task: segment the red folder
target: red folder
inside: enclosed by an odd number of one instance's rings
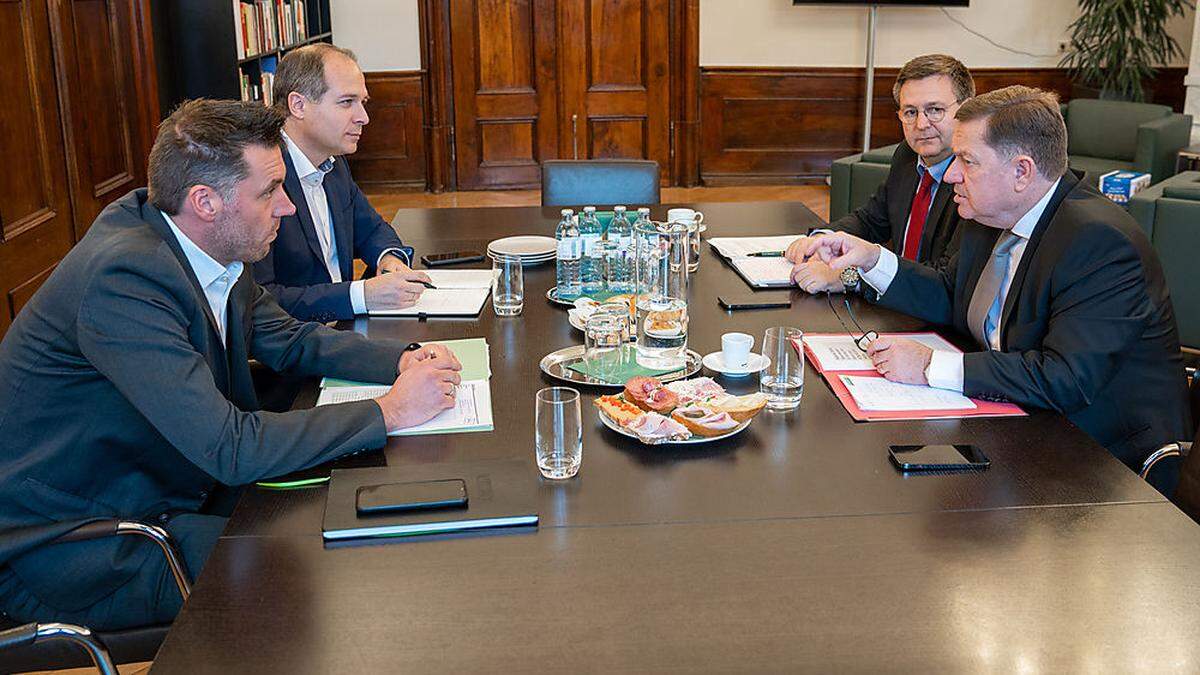
[[[970,398],[977,406],[972,409],[932,410],[908,411],[867,411],[860,409],[839,375],[852,375],[860,377],[883,377],[876,370],[824,370],[813,352],[807,345],[803,345],[803,350],[812,366],[822,375],[851,417],[857,421],[913,420],[938,419],[956,419],[976,417],[997,417],[1024,416],[1028,414],[1015,404],[989,401]],[[880,336],[906,337],[929,335],[929,333],[887,333]],[[810,337],[837,336],[842,334],[814,334]],[[802,347],[798,344],[793,344],[798,350]]]

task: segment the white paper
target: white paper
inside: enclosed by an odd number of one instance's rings
[[[820,368],[827,371],[864,370],[875,371],[871,358],[857,348],[854,338],[849,335],[826,335],[806,336],[802,340],[813,354]],[[929,332],[898,336],[913,340],[937,351],[961,352],[957,348],[936,333]]]
[[[473,380],[460,383],[456,388],[455,407],[443,411],[432,419],[422,424],[388,433],[392,436],[427,434],[483,427],[490,428],[494,425],[489,385],[487,380]],[[317,406],[372,399],[383,395],[390,389],[387,385],[364,385],[362,386],[338,387],[322,389],[317,402]]]
[[[751,253],[756,253],[776,251],[786,251],[790,244],[803,235],[793,235],[746,237],[721,237],[707,239],[708,243],[718,251],[723,256],[730,259],[746,256]]]
[[[976,404],[968,398],[957,392],[920,385],[903,384],[889,381],[881,377],[840,375],[841,380],[846,386],[859,408],[865,411],[912,411],[976,409]]]
[[[482,269],[473,269],[469,270],[425,270],[432,284],[440,289],[465,289],[472,288],[477,289],[490,288],[493,280],[498,274],[500,270]]]
[[[779,287],[792,286],[791,275],[793,264],[781,257],[740,257],[730,259],[730,264],[734,266],[752,287]]]
[[[430,316],[467,316],[479,314],[491,290],[490,281],[488,286],[480,288],[466,288],[426,289],[415,304],[403,309],[370,310],[370,316],[416,316],[422,314]]]

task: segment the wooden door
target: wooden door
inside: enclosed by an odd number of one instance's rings
[[[136,59],[143,54],[134,36],[135,4],[128,0],[49,0],[59,78],[59,96],[67,123],[64,127],[76,239],[81,238],[103,207],[132,189],[144,185],[150,134],[158,119],[144,119],[144,107],[139,105],[139,88],[135,81]]]
[[[540,160],[556,157],[559,134],[556,105],[555,30],[555,2],[551,0],[450,0],[450,26],[457,184],[460,189],[480,189],[536,186],[540,180]]]
[[[8,165],[0,174],[0,337],[6,331],[16,314],[46,278],[73,243],[71,211],[61,123],[55,85],[55,76],[46,0],[0,0],[0,42],[5,48],[5,62],[0,67],[0,91],[6,92],[5,101],[0,108],[0,135]]]
[[[665,182],[669,177],[670,74],[670,6],[668,0],[561,0],[560,5],[559,35],[560,73],[564,130],[560,137],[560,156],[564,158],[629,158],[657,160]]]

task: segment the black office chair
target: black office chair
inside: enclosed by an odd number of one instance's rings
[[[1196,436],[1193,441],[1181,441],[1169,443],[1152,452],[1144,462],[1139,475],[1145,480],[1151,480],[1152,471],[1166,461],[1173,461],[1179,463],[1179,482],[1171,497],[1172,502],[1200,524],[1200,453],[1191,453],[1192,448],[1200,441],[1200,372],[1193,368],[1188,368],[1190,408]]]
[[[0,634],[0,672],[18,672],[79,667],[94,665],[104,674],[117,673],[112,663],[133,663],[153,660],[171,624],[132,628],[116,631],[93,632],[84,627],[55,623],[30,623],[14,626],[10,622]],[[157,545],[165,557],[184,602],[190,596],[191,588],[182,557],[170,535],[163,528],[134,521],[111,519],[86,524],[58,538],[55,543],[90,540],[111,536],[134,535],[148,538]]]
[[[547,160],[542,163],[542,206],[579,206],[590,205],[601,206],[626,205],[631,207],[660,204],[659,168],[657,162],[648,160],[606,159],[590,160]]]

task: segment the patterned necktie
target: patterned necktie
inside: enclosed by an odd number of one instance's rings
[[[931,201],[933,177],[927,169],[923,174],[918,190],[914,198],[902,250],[902,257],[916,262],[920,249],[924,225],[926,221]]]
[[[972,334],[980,345],[986,349],[992,349],[989,337],[997,328],[1003,306],[1000,290],[1009,270],[1012,248],[1023,239],[1009,230],[1001,234],[994,248],[990,259],[977,282],[968,307],[967,321]]]

